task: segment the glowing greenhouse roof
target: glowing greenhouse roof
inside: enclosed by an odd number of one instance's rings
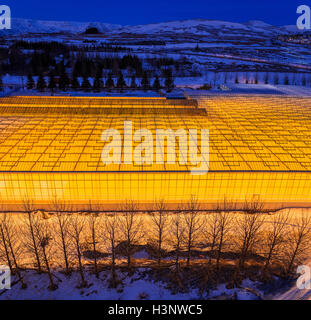
[[[131,165],[104,165],[101,160],[101,153],[105,143],[100,139],[103,131],[110,128],[122,131],[124,121],[132,121],[134,130],[146,128],[153,132],[158,128],[167,129],[191,128],[210,129],[210,171],[219,172],[250,171],[311,172],[311,98],[303,98],[279,96],[198,96],[198,103],[192,100],[167,100],[163,98],[130,99],[112,98],[13,97],[0,99],[0,171],[5,172],[143,172],[189,171],[187,165],[176,164]]]

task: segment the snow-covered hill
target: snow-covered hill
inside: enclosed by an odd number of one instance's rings
[[[57,33],[61,32],[70,33],[79,33],[84,32],[87,28],[91,27],[95,27],[101,32],[110,32],[118,29],[122,27],[119,25],[95,22],[82,22],[60,21],[51,21],[37,20],[13,18],[12,21],[12,29],[0,31],[0,34],[4,32],[11,34],[16,34],[39,33]]]
[[[12,29],[0,31],[0,33],[9,34],[45,33],[56,33],[60,32],[71,33],[79,33],[83,32],[89,27],[96,27],[100,32],[111,33],[151,34],[185,34],[208,35],[215,35],[215,33],[228,34],[263,34],[267,35],[280,34],[291,32],[298,32],[297,26],[288,26],[278,27],[259,21],[250,21],[246,23],[236,23],[223,21],[199,19],[189,20],[175,21],[133,26],[125,26],[96,22],[92,23],[88,22],[53,21],[48,21],[25,19],[12,18]]]
[[[125,32],[137,34],[156,34],[175,33],[204,35],[215,34],[215,32],[228,33],[239,33],[243,34],[247,33],[252,34],[256,33],[267,34],[279,34],[291,32],[296,32],[299,30],[294,26],[277,27],[260,21],[250,21],[246,23],[236,23],[224,21],[212,20],[197,19],[193,20],[174,21],[161,23],[123,27],[117,31]]]

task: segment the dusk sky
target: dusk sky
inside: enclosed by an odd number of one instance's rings
[[[112,1],[102,0],[90,0],[86,1],[76,0],[55,0],[51,1],[35,0],[20,1],[12,0],[7,0],[2,3],[10,6],[12,11],[12,17],[49,20],[94,21],[128,25],[143,24],[148,23],[198,18],[224,20],[236,22],[245,22],[251,20],[261,20],[275,25],[296,24],[297,17],[296,10],[299,5],[304,4],[311,5],[310,1],[300,0],[262,0],[258,1],[240,0],[193,0],[189,1],[177,0],[158,0],[154,1],[142,0],[116,0]]]

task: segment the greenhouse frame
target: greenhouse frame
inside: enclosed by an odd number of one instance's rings
[[[161,98],[120,98],[21,96],[0,98],[0,191],[1,205],[7,210],[23,211],[23,203],[30,200],[37,208],[48,208],[56,198],[69,205],[74,211],[86,208],[90,202],[95,203],[107,211],[116,209],[129,200],[137,202],[143,210],[149,210],[157,200],[164,200],[173,209],[195,197],[203,210],[212,208],[226,199],[241,207],[247,201],[262,201],[267,208],[311,206],[311,98],[268,95],[201,95],[184,100],[177,100]],[[152,132],[158,129],[210,129],[209,172],[201,175],[193,175],[188,164],[145,164],[140,165],[118,164],[105,165],[101,160],[101,153],[105,144],[101,137],[104,130],[111,128],[122,131],[125,121],[132,121],[135,130],[146,128]],[[180,150],[176,142],[176,159]]]

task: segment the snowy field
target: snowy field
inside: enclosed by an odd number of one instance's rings
[[[133,254],[133,258],[139,267],[135,267],[134,272],[129,274],[124,267],[126,263],[123,258],[123,267],[117,267],[117,276],[118,284],[116,288],[109,288],[109,280],[111,276],[110,268],[106,266],[100,273],[98,278],[94,275],[90,260],[85,260],[84,275],[88,284],[87,288],[78,288],[81,281],[79,272],[75,271],[69,276],[64,275],[57,267],[53,267],[53,278],[58,287],[55,291],[48,290],[49,280],[47,273],[39,274],[33,270],[22,271],[23,278],[28,287],[26,289],[22,289],[20,284],[17,280],[17,276],[13,277],[11,290],[0,291],[0,300],[32,299],[49,300],[138,300],[146,299],[151,300],[195,300],[199,299],[214,300],[259,300],[263,299],[272,300],[297,300],[306,299],[311,300],[311,290],[299,290],[297,289],[295,280],[283,280],[274,276],[270,282],[266,283],[255,280],[260,274],[260,270],[251,281],[247,276],[238,287],[232,288],[227,288],[231,281],[224,283],[220,280],[218,285],[214,285],[209,291],[204,290],[202,291],[195,285],[186,285],[182,289],[172,282],[170,277],[161,276],[159,279],[149,265],[152,258],[143,246]],[[306,209],[292,209],[291,213],[295,219],[299,219]],[[173,274],[174,267],[168,267],[166,274]],[[162,260],[171,263],[173,257],[167,257]],[[268,218],[265,222],[268,227],[272,218]],[[285,214],[287,210],[280,210],[279,214]],[[201,257],[197,258],[193,257],[193,261],[200,261]],[[187,274],[181,276],[187,278]],[[117,260],[119,265],[121,260]],[[306,260],[306,264],[311,264]],[[15,214],[14,217],[19,218]]]
[[[208,71],[251,72],[275,72],[290,73],[294,75],[298,72],[311,72],[311,62],[310,43],[298,43],[280,38],[298,32],[296,26],[285,26],[279,27],[267,24],[261,21],[251,21],[244,23],[235,23],[223,21],[198,19],[192,20],[167,22],[135,26],[125,26],[102,23],[61,22],[28,20],[24,19],[12,19],[12,30],[4,32],[1,47],[8,47],[16,41],[21,39],[32,42],[45,41],[54,41],[81,48],[94,45],[100,47],[106,45],[121,46],[142,59],[151,59],[155,57],[169,57],[180,61],[185,59],[191,62],[190,70],[186,70],[186,74],[177,76],[191,76],[191,73],[199,72],[202,77],[207,77]],[[129,53],[127,51],[113,52],[107,52],[99,50],[88,52],[88,56],[121,56]],[[89,27],[98,28],[99,34],[90,35],[83,32]]]
[[[186,300],[209,299],[230,299],[247,300],[262,299],[263,293],[257,289],[258,283],[248,280],[244,280],[242,284],[242,288],[236,289],[226,289],[225,283],[220,285],[214,290],[210,290],[209,294],[200,294],[198,290],[194,289],[187,292],[173,293],[168,287],[167,283],[151,281],[145,274],[143,269],[138,269],[134,275],[128,276],[127,272],[118,272],[118,278],[122,280],[122,284],[115,289],[110,289],[107,282],[109,275],[103,271],[98,279],[92,273],[87,273],[88,288],[78,289],[77,285],[79,282],[79,274],[74,272],[71,276],[66,276],[59,272],[55,273],[55,277],[58,287],[56,291],[50,291],[48,288],[49,283],[48,276],[44,274],[39,275],[33,271],[24,272],[24,279],[28,286],[27,289],[21,289],[19,283],[14,284],[10,290],[0,291],[0,300],[144,300]]]
[[[242,84],[237,85],[227,85],[227,90],[222,90],[218,88],[213,88],[207,91],[205,90],[196,90],[200,85],[189,85],[187,89],[184,89],[186,93],[192,96],[204,94],[211,95],[216,95],[214,94],[223,95],[257,95],[255,94],[262,95],[277,95],[298,96],[302,97],[303,96],[311,96],[311,92],[310,88],[303,87],[299,86],[269,85],[255,85],[247,84],[249,85]]]

